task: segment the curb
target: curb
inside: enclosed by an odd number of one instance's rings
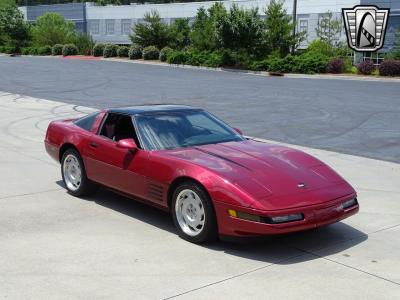
[[[84,60],[105,61],[136,64],[159,66],[160,67],[167,67],[188,69],[223,72],[236,73],[258,76],[279,78],[302,79],[338,80],[351,80],[355,81],[378,82],[391,82],[400,83],[400,77],[388,77],[378,76],[374,77],[370,76],[350,75],[318,74],[313,75],[307,74],[302,74],[286,73],[282,76],[278,76],[270,75],[269,72],[263,71],[256,71],[235,69],[219,67],[215,68],[210,67],[186,65],[182,65],[170,64],[158,61],[131,60],[127,59],[109,58],[86,56],[70,56],[66,57],[58,56],[43,56],[21,55],[21,57],[58,58],[67,59]],[[0,54],[0,56],[10,56],[6,54]]]
[[[381,82],[400,82],[400,78],[384,77],[356,76],[358,75],[345,75],[323,74],[310,75],[308,74],[302,74],[286,73],[282,76],[269,75],[269,72],[263,71],[254,71],[248,70],[234,69],[219,67],[216,68],[200,66],[182,65],[170,64],[162,62],[156,61],[133,60],[113,58],[101,58],[100,60],[104,61],[121,62],[137,64],[179,68],[199,70],[203,70],[223,72],[238,73],[246,74],[250,75],[279,78],[280,77],[284,77],[292,79],[318,79],[341,80],[366,81]]]

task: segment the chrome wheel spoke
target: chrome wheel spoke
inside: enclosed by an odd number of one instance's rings
[[[204,227],[205,221],[205,214],[204,207],[203,203],[201,199],[196,193],[189,189],[185,189],[178,194],[175,210],[178,223],[181,229],[187,234],[191,236],[195,236],[199,234]]]
[[[63,172],[65,183],[67,186],[69,190],[74,191],[78,190],[81,184],[82,177],[82,173],[80,164],[78,160],[73,154],[69,154],[65,159],[64,161],[63,168]]]

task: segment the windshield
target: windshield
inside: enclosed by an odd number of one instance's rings
[[[245,139],[228,126],[207,112],[201,111],[178,111],[172,112],[138,116],[136,119],[138,129],[146,149],[153,150],[173,149],[183,147],[188,147],[192,146],[245,140]]]

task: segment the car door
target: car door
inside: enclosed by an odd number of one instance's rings
[[[92,135],[86,146],[85,156],[85,164],[88,177],[92,180],[106,186],[134,196],[144,197],[146,192],[146,179],[145,175],[148,159],[148,152],[139,148],[134,152],[124,149],[118,148],[117,145],[118,140],[124,138],[131,138],[135,139],[136,134],[132,121],[131,116],[112,113],[108,113],[105,117],[97,133]],[[125,123],[131,122],[131,129],[127,130],[123,133],[118,125],[123,118]]]

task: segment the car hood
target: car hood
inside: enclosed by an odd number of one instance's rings
[[[201,166],[210,170],[237,186],[256,199],[275,198],[291,195],[297,195],[340,185],[347,185],[347,192],[352,193],[352,188],[335,171],[317,159],[301,151],[282,146],[259,142],[250,140],[239,142],[233,142],[199,146],[171,151],[167,154]]]

